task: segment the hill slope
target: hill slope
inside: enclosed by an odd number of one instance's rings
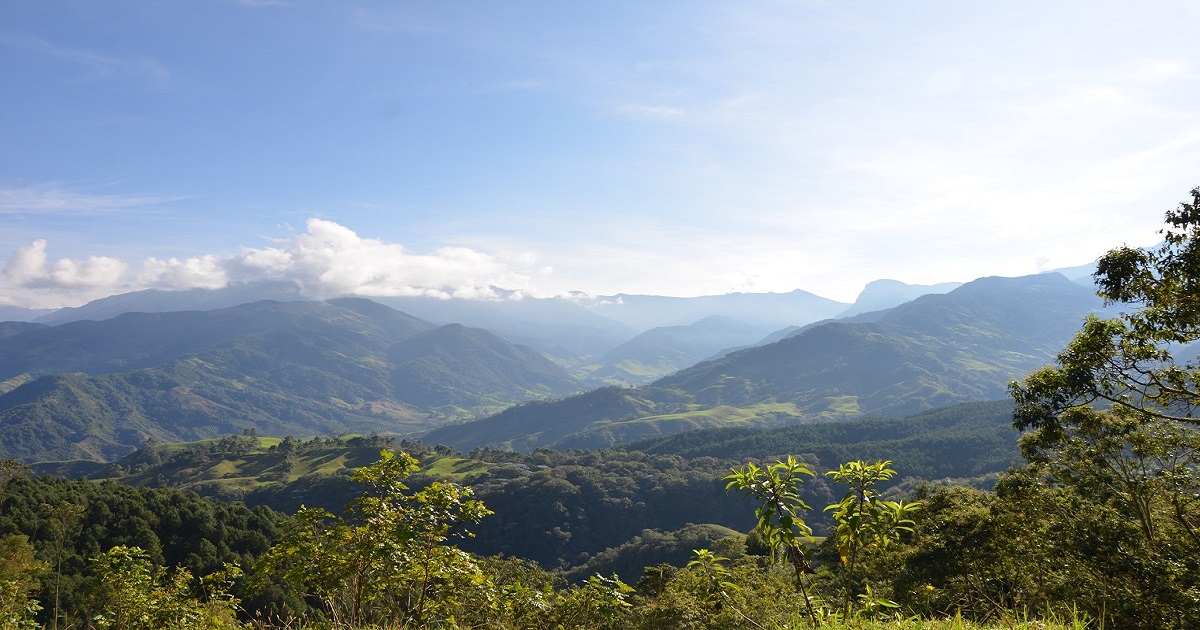
[[[657,327],[640,334],[603,355],[589,373],[591,377],[627,384],[642,384],[695,364],[723,350],[751,343],[762,337],[764,330],[727,317],[711,316],[690,325]]]
[[[450,406],[461,407],[476,407],[489,404],[504,408],[516,400],[555,396],[578,390],[578,383],[561,369],[542,355],[527,347],[513,345],[485,330],[465,327],[459,324],[450,324],[415,336],[392,346],[387,355],[391,365],[393,392],[400,399],[417,406],[431,409]]]

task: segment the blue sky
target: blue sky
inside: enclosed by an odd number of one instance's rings
[[[492,285],[546,297],[567,292],[692,295],[801,289],[850,302],[866,282],[886,277],[920,285],[1086,264],[1112,246],[1154,244],[1164,214],[1200,182],[1200,59],[1193,32],[1200,10],[1185,2],[529,2],[85,1],[0,3],[0,265],[0,304],[50,308],[135,289],[209,287],[264,278],[294,280],[316,297],[340,293],[487,296]]]

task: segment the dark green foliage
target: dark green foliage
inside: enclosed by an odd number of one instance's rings
[[[0,627],[6,630],[24,628],[32,625],[34,615],[40,608],[40,604],[29,596],[37,589],[37,578],[47,570],[48,565],[36,558],[36,551],[23,534],[9,534],[0,536]]]
[[[795,592],[803,602],[808,621],[815,626],[817,618],[812,582],[809,574],[813,572],[811,546],[813,530],[806,521],[807,513],[813,508],[801,498],[800,487],[806,477],[810,478],[815,475],[806,465],[789,456],[768,466],[760,467],[752,462],[733,470],[723,479],[727,481],[727,489],[743,494],[757,504],[754,511],[757,519],[755,532],[765,543],[773,563],[786,566],[790,569]]]
[[[527,557],[549,568],[567,568],[587,562],[592,554],[621,545],[650,528],[665,531],[679,530],[689,523],[714,523],[745,532],[753,525],[739,499],[725,495],[720,478],[732,462],[708,459],[689,460],[616,450],[593,452],[560,452],[541,450],[525,456],[492,451],[475,452],[481,459],[498,461],[487,473],[469,480],[477,494],[495,513],[479,525],[476,538],[463,544],[465,548],[487,555],[498,553]]]
[[[95,614],[88,620],[101,630],[229,630],[242,627],[236,618],[237,599],[228,596],[224,591],[233,579],[240,576],[240,570],[233,568],[205,576],[198,584],[191,572],[183,568],[167,571],[150,561],[147,552],[137,547],[116,546],[90,560],[90,571],[93,576],[91,592]],[[210,593],[196,593],[207,589]]]
[[[389,448],[424,449],[412,442],[376,435],[300,440],[290,436],[268,447],[256,436],[232,435],[221,438],[185,444],[149,445],[111,464],[91,467],[55,463],[34,465],[37,472],[62,475],[62,469],[80,471],[85,478],[118,480],[123,484],[142,487],[158,487],[167,486],[189,490],[203,496],[243,502],[250,506],[269,504],[284,512],[295,512],[303,502],[342,506],[348,499],[342,487],[338,487],[339,494],[327,501],[308,496],[304,489],[328,479],[346,480],[354,468],[363,467],[376,460],[381,449]],[[261,496],[275,496],[275,491],[297,477],[302,479],[275,503]]]
[[[1138,412],[1122,408],[1106,411],[1074,408],[1062,414],[1059,424],[1046,426],[1022,437],[1022,448],[1031,463],[1029,469],[1004,481],[1002,496],[1035,510],[1044,530],[1048,556],[1061,559],[1061,564],[1042,578],[1055,587],[1057,599],[1075,601],[1093,617],[1107,619],[1115,628],[1136,624],[1149,628],[1191,628],[1200,623],[1195,603],[1200,594],[1200,556],[1196,552],[1200,539],[1200,429],[1170,420],[1147,418]],[[1030,495],[1043,499],[1030,505]]]
[[[1165,241],[1153,250],[1137,250],[1127,247],[1115,248],[1098,261],[1095,276],[1100,296],[1109,304],[1125,304],[1137,307],[1110,319],[1090,318],[1067,347],[1056,358],[1056,365],[1041,369],[1010,388],[1018,404],[1016,418],[1019,428],[1047,426],[1057,422],[1058,415],[1072,406],[1098,404],[1134,409],[1149,416],[1197,423],[1194,412],[1200,405],[1200,366],[1187,345],[1200,339],[1200,187],[1191,191],[1192,199],[1166,214],[1167,227],[1160,231]]]
[[[571,583],[577,583],[592,575],[616,575],[628,583],[633,583],[642,577],[646,568],[663,565],[682,567],[692,558],[693,550],[710,548],[719,551],[723,556],[738,557],[745,555],[745,535],[730,528],[712,524],[700,525],[688,524],[679,530],[664,532],[647,529],[617,547],[610,548],[592,556],[587,562],[564,573],[565,578]]]
[[[873,594],[870,561],[884,553],[904,535],[912,533],[914,524],[912,517],[922,506],[921,502],[889,501],[883,499],[877,486],[895,476],[896,471],[888,467],[891,461],[877,461],[872,463],[850,461],[827,473],[837,482],[848,486],[848,491],[839,502],[826,506],[825,511],[832,514],[835,524],[829,539],[838,556],[835,574],[839,574],[843,599],[842,608],[849,616],[857,603],[857,614],[872,614],[881,608],[897,608],[896,604]]]
[[[491,449],[476,450],[471,457],[490,464],[485,471],[473,473],[463,479],[496,514],[480,523],[477,537],[464,543],[465,548],[484,554],[502,553],[537,560],[543,567],[570,570],[644,535],[644,530],[673,533],[691,523],[711,523],[746,533],[754,524],[742,500],[725,492],[720,478],[745,459],[770,460],[788,451],[799,453],[821,472],[847,459],[872,459],[896,452],[897,469],[917,471],[900,484],[911,487],[914,476],[932,479],[973,477],[1001,472],[1018,458],[1008,402],[966,404],[899,420],[873,420],[805,425],[775,430],[727,429],[680,434],[640,445],[645,451],[617,449],[601,451],[537,451],[527,454]],[[224,440],[183,448],[151,447],[118,463],[126,472],[122,482],[152,485],[161,480],[218,496],[241,498],[247,505],[266,505],[289,514],[308,504],[339,512],[357,492],[346,475],[333,470],[281,484],[276,467],[287,449],[295,462],[344,460],[350,466],[363,466],[373,460],[380,448],[401,448],[422,459],[435,451],[412,443],[391,444],[378,436],[343,439],[292,440],[257,455],[231,456],[219,451]],[[220,490],[229,481],[213,471],[230,470],[227,461],[270,482],[235,494]],[[804,486],[805,500],[822,507],[835,499],[829,480],[819,477]],[[828,515],[818,514],[811,523],[822,534],[831,526]],[[411,484],[417,488],[432,481],[417,473]],[[619,574],[628,581],[637,578],[622,567]],[[603,568],[604,575],[618,569]]]
[[[1196,626],[1196,547],[1190,538],[1163,531],[1155,544],[1149,544],[1136,517],[1122,509],[1114,494],[1107,500],[1079,488],[1049,485],[1036,468],[1006,474],[994,494],[962,488],[941,489],[923,498],[924,509],[916,514],[913,539],[892,555],[892,597],[915,614],[940,615],[960,610],[967,617],[982,620],[1004,615],[1007,611],[1020,610],[1037,617],[1074,611],[1105,622],[1105,627],[1134,628],[1191,628]],[[1159,514],[1166,526],[1169,510]]]
[[[142,548],[155,565],[184,567],[196,575],[206,575],[222,569],[225,563],[248,564],[267,550],[286,517],[265,508],[254,509],[207,500],[171,489],[138,489],[111,482],[95,483],[41,477],[15,479],[8,484],[6,496],[0,506],[0,535],[17,534],[27,535],[56,574],[42,577],[44,615],[54,614],[48,594],[58,593],[62,610],[82,611],[86,608],[85,577],[88,559],[119,545]],[[259,599],[249,605],[269,608],[283,604]],[[67,506],[80,510],[77,518],[63,520]]]
[[[1012,404],[1009,400],[978,403],[966,403],[898,419],[869,419],[832,423],[819,423],[769,429],[740,428],[714,429],[684,433],[631,444],[628,448],[655,454],[670,454],[689,458],[711,457],[741,461],[779,459],[790,453],[804,454],[802,458],[819,466],[831,467],[842,461],[892,459],[896,467],[907,475],[926,479],[965,478],[1003,471],[1018,460],[1017,433],[1011,428]]]
[[[1001,488],[1014,487],[1011,501],[1026,501],[1029,495],[1040,497],[1035,514],[1046,535],[1043,543],[1062,563],[1043,577],[1053,599],[1075,601],[1092,615],[1118,627],[1189,628],[1199,625],[1200,582],[1195,577],[1200,564],[1200,432],[1194,412],[1200,403],[1200,373],[1193,350],[1180,349],[1200,338],[1200,191],[1191,190],[1192,201],[1167,214],[1163,245],[1146,252],[1125,247],[1112,250],[1098,262],[1095,279],[1105,302],[1137,306],[1110,319],[1090,318],[1054,362],[1010,387],[1017,404],[1014,425],[1029,432],[1022,439],[1022,451],[1032,464],[1022,475],[1011,475]]]
[[[895,575],[892,596],[908,610],[927,616],[961,610],[967,617],[981,619],[1007,610],[1045,606],[1045,600],[1036,594],[1037,573],[1030,573],[1023,559],[1033,560],[1044,547],[1036,543],[1040,533],[1029,518],[1023,523],[1009,505],[999,501],[995,494],[967,488],[948,488],[921,495],[924,508],[915,517],[914,535],[910,543],[899,553],[902,569]]]

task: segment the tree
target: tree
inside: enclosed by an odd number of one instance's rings
[[[1196,627],[1200,582],[1193,577],[1200,564],[1200,442],[1200,366],[1190,345],[1200,339],[1200,187],[1191,191],[1192,200],[1167,213],[1162,244],[1146,251],[1122,246],[1100,258],[1094,278],[1105,304],[1133,307],[1109,319],[1091,316],[1053,364],[1009,386],[1015,400],[1014,425],[1027,433],[1021,440],[1022,452],[1031,463],[1024,486],[1053,488],[1037,517],[1049,524],[1060,565],[1071,572],[1070,587],[1061,594],[1114,626]]]
[[[1116,627],[1196,627],[1200,620],[1196,604],[1200,595],[1200,555],[1196,551],[1200,542],[1200,432],[1192,425],[1155,417],[1123,406],[1104,411],[1077,406],[1062,413],[1057,423],[1032,430],[1021,438],[1021,450],[1030,463],[1020,493],[1010,493],[1004,500],[1010,503],[1040,494],[1041,498],[1030,512],[1045,524],[1061,578],[1055,579],[1043,572],[1044,582],[1060,582],[1059,596],[1078,605],[1079,609]],[[1014,472],[1002,484],[1020,483]]]
[[[54,599],[52,609],[54,630],[59,629],[62,568],[69,551],[67,543],[75,532],[85,512],[84,506],[69,502],[63,502],[53,505],[42,503],[39,507],[49,531],[46,550],[54,564]]]
[[[2,508],[9,483],[14,479],[27,476],[31,473],[31,469],[26,465],[16,460],[10,459],[4,459],[0,461],[0,508]]]
[[[117,546],[92,559],[91,565],[95,578],[93,592],[99,612],[92,619],[97,628],[120,630],[225,630],[243,627],[236,619],[236,600],[224,594],[232,581],[241,574],[235,567],[229,567],[200,581],[209,596],[207,601],[193,594],[194,578],[188,570],[180,568],[170,573],[151,562],[147,553],[138,547]]]
[[[36,560],[35,550],[24,535],[12,534],[0,537],[0,628],[8,629],[35,628],[32,616],[41,609],[40,604],[29,596],[37,587],[37,577],[47,569],[46,563]]]
[[[487,578],[468,554],[447,543],[454,536],[467,534],[458,529],[460,525],[475,523],[490,513],[480,501],[474,500],[470,489],[438,481],[412,494],[402,481],[418,469],[417,461],[405,453],[382,451],[380,461],[355,471],[351,479],[364,485],[366,491],[348,506],[350,519],[336,517],[322,509],[302,508],[281,540],[261,559],[255,571],[258,585],[268,585],[276,574],[303,592],[319,598],[337,625],[357,627],[377,622],[417,626],[450,617],[461,592],[486,586]]]
[[[634,589],[624,583],[616,576],[608,577],[593,575],[583,584],[566,589],[555,594],[553,607],[550,612],[552,621],[542,627],[567,628],[598,628],[603,629],[627,627],[625,617],[632,605],[627,600]]]
[[[1200,403],[1200,366],[1195,359],[1181,361],[1187,344],[1200,340],[1200,187],[1191,191],[1192,199],[1166,214],[1166,227],[1159,231],[1165,239],[1159,246],[1146,250],[1123,246],[1110,251],[1098,261],[1094,279],[1106,305],[1122,304],[1137,307],[1110,319],[1090,316],[1064,351],[1057,356],[1056,365],[1038,371],[1010,387],[1017,404],[1015,418],[1017,428],[1035,428],[1059,422],[1059,414],[1071,407],[1096,403],[1136,410],[1150,417],[1200,424],[1194,413]]]
[[[847,484],[850,488],[841,501],[826,507],[825,511],[832,512],[836,524],[833,539],[845,571],[843,585],[843,608],[850,613],[856,595],[867,610],[881,607],[895,607],[894,603],[876,598],[867,583],[859,584],[858,572],[862,554],[882,550],[898,540],[902,532],[912,532],[914,524],[911,517],[921,506],[920,502],[888,501],[882,499],[876,485],[893,477],[897,472],[890,468],[891,460],[869,463],[861,461],[850,461],[827,473],[837,482]]]
[[[814,473],[805,465],[789,455],[786,461],[779,461],[764,469],[751,462],[727,475],[727,490],[735,488],[760,501],[755,513],[758,520],[756,529],[762,537],[776,560],[785,559],[792,568],[794,583],[804,601],[809,622],[815,626],[817,622],[817,613],[813,605],[813,595],[810,582],[806,575],[812,573],[811,554],[812,531],[801,514],[812,509],[799,497],[799,486],[805,476],[812,477]]]
[[[934,490],[927,483],[916,490],[924,507],[915,517],[915,533],[899,553],[899,568],[893,579],[892,594],[907,610],[926,618],[952,611],[978,621],[1016,610],[1038,613],[1041,601],[1035,582],[1044,582],[1046,565],[1037,565],[1048,557],[1042,550],[1047,541],[1038,519],[1030,518],[1027,514],[1040,516],[1041,512],[1027,507],[1043,497],[1023,493],[1020,498],[1029,504],[1015,505],[995,493],[964,487],[944,487]]]

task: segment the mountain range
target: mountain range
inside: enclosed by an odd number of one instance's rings
[[[1051,361],[1088,316],[1103,306],[1093,292],[1057,273],[1015,278],[982,278],[943,294],[928,294],[897,307],[807,326],[775,342],[740,350],[715,360],[703,362],[640,388],[607,388],[576,395],[560,401],[527,403],[474,422],[438,428],[426,435],[426,441],[462,448],[491,445],[525,450],[543,446],[559,448],[600,447],[689,429],[743,423],[771,426],[872,415],[897,417],[964,401],[1002,399],[1009,382]]]
[[[479,301],[421,298],[342,298],[318,302],[304,300],[291,286],[275,284],[180,292],[146,291],[107,298],[76,308],[0,324],[0,455],[29,461],[74,458],[105,460],[120,456],[145,442],[200,439],[253,429],[269,434],[306,436],[366,432],[412,435],[465,449],[488,444],[514,448],[603,446],[693,428],[736,424],[769,426],[874,415],[896,416],[957,402],[1000,398],[1007,381],[1047,362],[1099,303],[1091,290],[1056,273],[1012,279],[988,278],[961,285],[906,285],[892,281],[873,282],[851,306],[802,292],[677,298],[632,295]]]

